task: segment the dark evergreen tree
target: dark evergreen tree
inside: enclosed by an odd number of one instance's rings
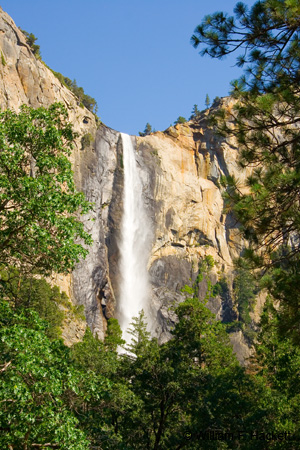
[[[28,32],[19,28],[21,32],[25,35],[27,44],[28,44],[36,58],[41,59],[40,46],[35,43],[36,42],[38,38],[32,33],[28,33]]]
[[[148,123],[147,123],[143,132],[139,132],[139,136],[143,137],[148,135],[152,133],[150,132],[154,131],[152,130],[152,126]]]
[[[205,100],[205,104],[206,108],[209,108],[210,104],[210,99],[208,94],[206,94]]]
[[[194,106],[190,117],[189,120],[195,120],[199,119],[201,112],[198,110],[198,106],[195,104]]]
[[[201,53],[220,58],[236,51],[242,51],[237,60],[238,67],[246,67],[244,75],[238,80],[233,82],[232,94],[235,100],[235,104],[232,110],[221,110],[214,120],[223,136],[235,136],[240,150],[240,163],[242,167],[253,167],[252,175],[248,178],[249,193],[241,193],[238,184],[232,177],[227,179],[227,210],[232,210],[243,226],[244,236],[251,241],[251,249],[247,252],[259,266],[264,266],[275,279],[282,266],[290,265],[289,273],[296,272],[295,268],[299,265],[300,241],[300,137],[298,129],[300,110],[299,81],[300,53],[299,39],[300,27],[299,20],[300,10],[299,1],[266,0],[258,1],[250,8],[241,2],[236,5],[234,18],[220,12],[204,18],[202,24],[197,27],[191,41],[195,47],[201,47]],[[297,339],[299,334],[296,330],[295,316],[299,327],[300,300],[298,295],[289,296],[287,286],[282,284],[272,291],[281,302],[282,311],[286,319],[291,321],[290,333]]]
[[[187,121],[183,116],[179,116],[174,123],[175,125],[178,124],[182,124],[187,122]]]

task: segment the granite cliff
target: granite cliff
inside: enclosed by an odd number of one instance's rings
[[[238,151],[234,142],[222,139],[207,124],[207,110],[197,122],[190,122],[169,128],[164,132],[157,132],[145,137],[134,137],[147,212],[153,228],[152,249],[149,264],[151,287],[151,306],[153,327],[161,343],[170,337],[169,329],[174,319],[170,310],[171,303],[182,300],[181,287],[193,283],[197,275],[199,261],[209,254],[217,262],[209,276],[213,284],[225,275],[229,288],[226,295],[209,298],[208,305],[218,318],[227,321],[236,318],[236,311],[231,292],[233,261],[244,245],[238,234],[238,226],[230,215],[223,214],[222,191],[219,182],[221,175],[235,174],[242,184],[247,172],[241,172],[237,164]],[[84,304],[87,324],[103,339],[106,328],[106,319],[113,316],[117,308],[119,292],[119,254],[118,243],[122,213],[123,168],[122,161],[122,144],[120,133],[103,125],[98,126],[94,115],[79,104],[76,98],[54,75],[41,60],[37,60],[26,43],[26,39],[8,15],[0,11],[0,45],[1,51],[0,76],[0,104],[2,109],[9,108],[16,110],[24,103],[34,107],[47,106],[56,101],[63,102],[67,107],[70,120],[79,134],[72,157],[72,161],[77,188],[85,193],[88,199],[94,203],[93,211],[85,219],[86,229],[92,234],[93,242],[88,257],[79,264],[71,276],[56,276],[54,282],[67,292],[74,303]],[[240,331],[232,334],[233,345],[241,360],[249,354],[249,350]],[[65,332],[66,342],[73,343],[82,336],[85,327],[79,324],[72,334],[67,326]],[[199,287],[199,296],[204,295],[206,284],[205,279]],[[228,98],[222,104],[229,109],[233,106]],[[84,146],[81,138],[87,135],[92,137]]]

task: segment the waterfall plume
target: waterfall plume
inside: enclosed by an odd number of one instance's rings
[[[121,237],[119,245],[120,255],[120,271],[121,277],[120,292],[120,296],[118,308],[118,318],[123,333],[123,337],[128,344],[131,340],[131,337],[127,330],[134,317],[138,316],[139,312],[143,309],[147,319],[149,300],[149,286],[147,266],[149,256],[151,240],[152,235],[150,221],[146,213],[142,192],[143,188],[137,164],[135,151],[130,136],[122,133],[124,178],[123,203],[123,215],[121,225]]]

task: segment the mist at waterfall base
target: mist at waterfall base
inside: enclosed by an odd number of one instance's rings
[[[128,328],[132,322],[133,317],[137,317],[142,309],[147,319],[149,317],[149,302],[150,292],[147,267],[149,257],[151,240],[152,234],[150,220],[147,216],[142,194],[143,187],[136,160],[136,156],[130,135],[121,133],[123,148],[124,185],[123,194],[123,215],[121,225],[121,236],[119,244],[120,256],[120,261],[119,265],[121,277],[120,294],[118,309],[118,319],[123,334],[123,338],[128,345],[131,341],[131,336],[128,332]]]

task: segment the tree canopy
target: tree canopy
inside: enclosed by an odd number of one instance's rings
[[[4,266],[16,266],[22,271],[27,271],[48,274],[53,270],[57,272],[65,272],[73,268],[75,263],[88,252],[78,241],[80,238],[86,245],[92,241],[84,229],[77,215],[87,213],[91,206],[85,199],[83,194],[76,192],[69,156],[72,149],[75,136],[71,125],[67,120],[67,112],[61,104],[54,104],[48,108],[32,109],[26,106],[22,106],[19,114],[8,110],[0,113],[0,264]]]
[[[299,73],[300,63],[300,6],[298,0],[259,0],[250,8],[241,2],[236,5],[233,17],[220,12],[204,18],[203,22],[197,27],[192,38],[193,45],[201,50],[202,55],[207,54],[216,58],[222,58],[231,53],[237,52],[237,66],[244,68],[244,74],[240,79],[232,82],[232,93],[235,103],[233,108],[223,108],[215,117],[215,123],[223,136],[235,136],[239,147],[241,167],[252,167],[252,174],[247,181],[249,189],[248,193],[241,192],[238,181],[228,176],[226,197],[227,211],[232,210],[242,225],[242,229],[251,246],[248,254],[257,265],[267,270],[266,286],[270,288],[274,296],[281,301],[282,312],[289,331],[299,342],[300,295],[294,290],[290,296],[289,282],[295,283],[300,251],[300,137],[299,130],[300,102]]]
[[[39,39],[32,33],[28,33],[27,31],[23,30],[19,27],[20,31],[25,35],[27,44],[29,45],[34,55],[39,59],[41,58],[40,47],[40,46],[36,44],[36,41]]]
[[[178,124],[182,124],[187,122],[186,118],[182,117],[184,116],[180,116],[174,121],[174,125]]]
[[[139,132],[139,136],[144,137],[151,134],[153,132],[152,127],[149,123],[147,123],[143,132]]]

